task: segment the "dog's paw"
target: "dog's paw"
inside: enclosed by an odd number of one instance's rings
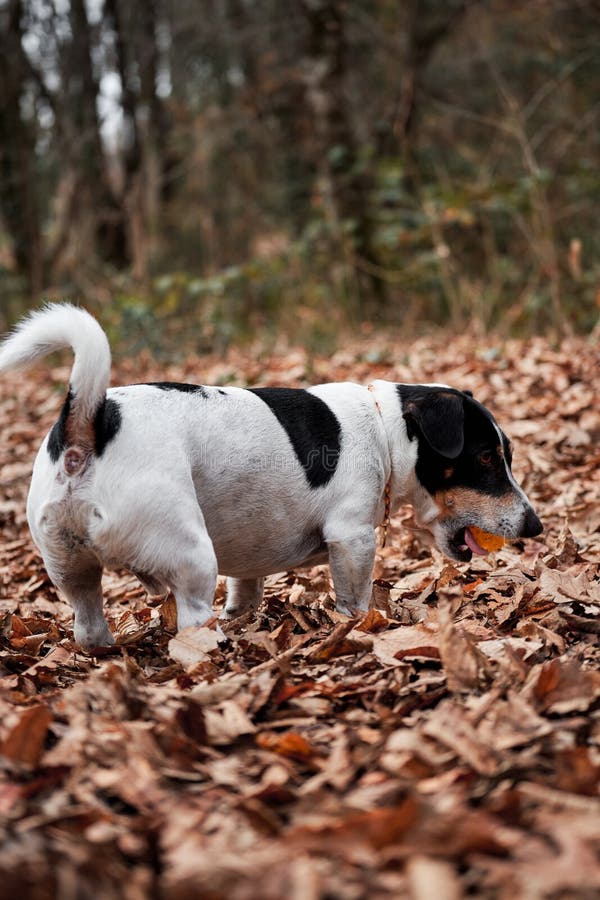
[[[238,608],[234,607],[230,608],[225,607],[222,611],[219,618],[225,621],[229,621],[234,619],[241,615],[245,610],[242,608]]]
[[[343,615],[353,618],[364,616],[368,612],[368,608],[353,607],[343,604],[336,604],[336,612]]]
[[[86,650],[103,647],[112,647],[115,643],[115,639],[105,623],[103,628],[93,629],[75,626],[74,633],[75,642],[81,647]]]

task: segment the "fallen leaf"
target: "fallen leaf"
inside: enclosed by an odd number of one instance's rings
[[[455,625],[451,613],[450,603],[440,602],[438,613],[439,625],[439,651],[443,667],[447,677],[448,688],[452,691],[461,691],[470,690],[478,686],[480,679],[480,673],[484,668],[481,655],[476,648],[476,643],[470,635]]]
[[[300,734],[293,732],[287,732],[281,735],[265,732],[257,735],[256,740],[257,744],[262,748],[279,754],[286,757],[303,761],[312,759],[317,753],[310,743]]]
[[[199,663],[211,660],[210,654],[218,648],[218,636],[216,632],[205,627],[197,626],[189,626],[179,631],[169,642],[168,647],[169,655],[174,661],[179,662],[187,671],[192,669]]]
[[[337,625],[331,634],[326,637],[306,656],[311,662],[323,662],[337,657],[364,652],[371,649],[372,645],[371,638],[354,629],[355,624],[352,620]],[[355,631],[353,635],[349,635],[351,631]]]
[[[53,717],[49,708],[43,704],[39,704],[26,709],[21,712],[17,722],[9,731],[0,745],[0,754],[13,762],[29,767],[36,767],[41,757],[49,727]]]
[[[367,633],[373,633],[385,630],[389,625],[389,620],[376,609],[372,607],[356,627],[357,630]]]
[[[373,638],[373,650],[378,659],[386,665],[399,665],[403,659],[427,658],[432,659],[439,659],[440,655],[438,646],[439,636],[432,626],[419,624],[410,626],[401,626],[377,635]]]
[[[213,745],[229,744],[241,735],[252,734],[256,731],[256,727],[248,716],[234,700],[225,700],[216,709],[210,708],[205,708],[204,719],[208,742]]]
[[[600,695],[600,672],[582,669],[575,659],[561,661],[554,659],[532,670],[528,686],[529,692],[541,710],[556,714],[567,714],[576,711],[585,711]]]
[[[414,856],[407,862],[407,872],[412,900],[432,900],[438,898],[445,900],[459,900],[464,895],[455,869],[452,865],[444,861],[424,856]]]
[[[460,706],[452,701],[448,700],[439,705],[434,713],[422,728],[422,732],[455,752],[459,758],[468,764],[477,772],[483,775],[495,775],[501,767],[501,758],[494,748],[482,739],[469,722],[464,711]]]

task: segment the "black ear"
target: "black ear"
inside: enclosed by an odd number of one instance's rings
[[[453,459],[459,456],[464,446],[464,414],[463,399],[461,395],[441,390],[434,391],[409,402],[403,415],[409,429],[409,437],[412,430],[411,423],[416,425],[431,448],[442,456]]]
[[[465,390],[461,392],[472,399],[473,397],[473,392],[469,390]]]

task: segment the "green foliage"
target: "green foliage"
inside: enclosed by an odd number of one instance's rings
[[[3,70],[11,88],[3,132],[14,151],[0,199],[0,282],[2,327],[42,294],[81,301],[101,315],[114,341],[132,351],[182,346],[202,350],[261,335],[268,342],[283,332],[308,345],[326,349],[363,321],[414,331],[436,324],[524,333],[546,329],[591,331],[598,318],[600,235],[596,221],[600,182],[600,111],[593,91],[600,74],[597,50],[598,14],[587,4],[505,2],[500,4],[362,2],[278,3],[272,0],[206,6],[197,0],[183,0],[168,16],[162,4],[121,4],[125,17],[119,25],[102,4],[89,24],[81,6],[68,1],[55,10],[55,34],[19,68],[24,46],[38,46],[42,26],[34,0],[23,0],[24,16]],[[95,78],[81,78],[87,40],[92,73],[125,79],[127,90],[120,99],[121,130],[112,143],[94,133]],[[86,110],[85,151],[69,138]],[[24,177],[26,150],[34,161],[33,172]]]
[[[332,315],[323,319],[321,311],[332,293],[324,270],[322,280],[307,262],[301,245],[295,245],[288,252],[268,261],[256,259],[239,266],[232,266],[210,277],[202,278],[183,272],[174,272],[158,276],[143,293],[131,282],[125,290],[115,292],[109,306],[92,304],[107,330],[111,344],[121,352],[135,354],[147,348],[156,358],[183,355],[190,351],[202,352],[224,349],[234,341],[248,341],[260,332],[263,343],[274,342],[282,331],[315,350],[327,350],[333,347],[343,317],[334,310]]]

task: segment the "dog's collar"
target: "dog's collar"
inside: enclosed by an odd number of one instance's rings
[[[392,477],[390,471],[390,476],[385,486],[384,495],[384,501],[385,505],[384,510],[384,517],[379,527],[382,527],[382,539],[381,546],[385,548],[387,537],[387,533],[390,522],[391,494],[391,481]],[[375,387],[371,382],[367,387],[369,391],[372,395],[375,406],[380,417],[383,418],[380,405],[375,395]]]

